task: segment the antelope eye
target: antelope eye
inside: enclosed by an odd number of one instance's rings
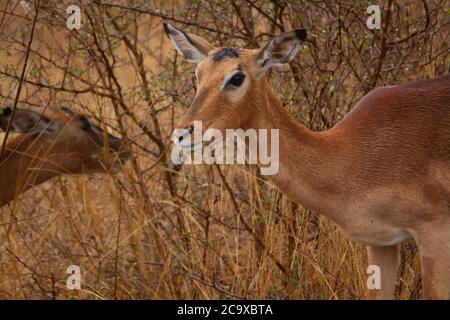
[[[88,132],[91,131],[92,127],[90,122],[86,117],[82,116],[79,119],[81,125],[81,129],[84,131]]]
[[[231,86],[237,87],[241,86],[245,79],[245,75],[242,73],[237,73],[229,80],[226,86],[233,85]]]
[[[64,113],[68,114],[72,114],[71,110],[68,108],[64,106],[60,106],[60,108]]]

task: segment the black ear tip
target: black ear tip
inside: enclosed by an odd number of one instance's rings
[[[299,40],[304,41],[307,39],[307,31],[304,29],[299,29],[295,30],[296,35]]]
[[[0,115],[7,116],[11,115],[12,111],[13,110],[9,107],[8,107],[1,109]]]
[[[169,24],[165,22],[163,22],[163,27],[165,32],[168,37],[170,33],[171,32],[169,26]]]

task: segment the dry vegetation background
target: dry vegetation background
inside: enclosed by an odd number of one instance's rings
[[[40,1],[26,76],[19,105],[33,109],[63,104],[90,115],[132,143],[133,157],[117,176],[62,176],[29,191],[9,206],[0,209],[0,298],[9,299],[342,299],[365,299],[367,258],[364,248],[346,239],[333,224],[285,198],[252,168],[244,166],[184,166],[178,171],[171,170],[170,161],[170,135],[176,122],[186,110],[195,93],[191,78],[193,66],[177,56],[162,31],[162,20],[203,36],[217,45],[259,47],[271,36],[295,28],[307,28],[310,40],[302,48],[298,57],[288,67],[270,74],[272,84],[293,116],[309,128],[319,130],[330,128],[346,114],[362,96],[376,86],[434,77],[449,72],[449,1],[381,1],[382,30],[368,30],[366,9],[373,1],[198,0],[184,1]],[[36,10],[35,1],[2,0],[0,4],[0,106],[11,105],[15,96]],[[421,285],[419,261],[414,243],[405,243],[402,252],[401,279],[397,287],[397,297],[403,299],[420,298]],[[77,3],[82,9],[82,29],[70,31],[66,27],[66,7]],[[73,264],[81,266],[82,290],[66,290],[66,268]]]

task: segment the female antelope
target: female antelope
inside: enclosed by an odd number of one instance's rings
[[[10,121],[12,131],[22,134],[6,144],[5,152],[0,156],[0,179],[1,183],[0,196],[0,208],[25,191],[54,177],[64,173],[77,174],[100,172],[116,172],[120,170],[123,162],[128,156],[123,141],[109,134],[105,134],[100,128],[92,124],[86,116],[77,113],[67,108],[63,107],[59,109],[49,109],[42,115],[33,111],[20,109],[16,111],[15,116],[11,119],[12,112],[10,108],[0,109],[0,128],[6,130]]]
[[[177,51],[190,61],[196,63],[197,94],[177,128],[190,129],[194,121],[202,121],[203,128],[229,129],[279,129],[279,172],[269,178],[279,189],[294,201],[302,204],[330,218],[352,239],[368,246],[369,263],[381,267],[381,289],[368,291],[371,298],[392,299],[400,260],[400,242],[413,238],[419,247],[421,260],[424,298],[449,299],[450,291],[450,74],[432,80],[418,81],[402,85],[378,88],[365,96],[346,117],[331,129],[323,132],[313,132],[298,123],[284,110],[280,101],[273,92],[265,74],[270,67],[285,64],[295,57],[302,41],[306,39],[306,30],[291,31],[275,37],[259,50],[228,48],[216,48],[200,37],[183,32],[165,23],[164,29]],[[180,136],[178,140],[181,144],[185,136]]]

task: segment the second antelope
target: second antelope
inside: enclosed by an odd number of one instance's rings
[[[420,252],[424,298],[449,299],[450,291],[450,75],[428,80],[412,82],[403,85],[377,88],[363,97],[350,113],[331,129],[323,132],[313,132],[296,122],[283,107],[270,85],[266,73],[270,67],[283,65],[294,58],[306,36],[306,30],[291,31],[275,37],[260,49],[216,48],[204,39],[164,24],[165,31],[179,53],[196,65],[197,92],[192,104],[177,127],[189,131],[195,121],[202,121],[204,130],[214,128],[224,131],[228,129],[279,129],[279,172],[269,178],[279,189],[294,201],[302,204],[331,219],[353,240],[367,245],[370,265],[378,265],[381,271],[381,290],[369,290],[369,298],[393,299],[400,258],[400,243],[409,239],[415,239]],[[180,144],[186,136],[178,136]]]
[[[47,109],[43,115],[30,110],[18,109],[13,118],[11,108],[0,109],[0,128],[6,131],[9,125],[11,131],[21,134],[7,143],[5,151],[0,158],[0,207],[14,199],[20,194],[34,186],[42,183],[56,176],[67,173],[72,174],[81,174],[99,172],[117,172],[129,155],[122,140],[110,135],[91,123],[87,117],[64,107],[57,109]]]

